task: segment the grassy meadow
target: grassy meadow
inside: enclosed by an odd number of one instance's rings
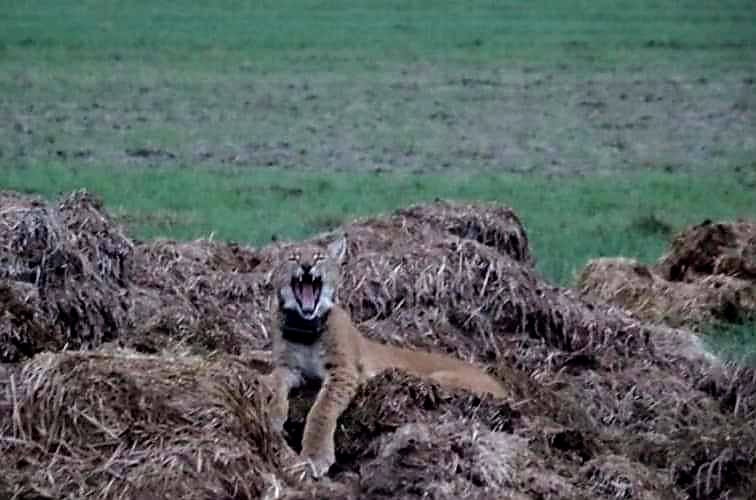
[[[649,261],[658,258],[673,231],[702,220],[756,217],[756,5],[753,1],[490,1],[253,1],[5,1],[0,8],[0,188],[47,195],[84,187],[97,192],[137,238],[167,237],[184,239],[209,236],[260,245],[273,238],[302,238],[350,219],[436,198],[495,201],[511,205],[525,221],[540,270],[553,282],[569,286],[574,272],[593,256],[622,255]]]
[[[525,224],[540,271],[554,282],[569,285],[575,272],[589,257],[631,255],[649,263],[661,255],[675,229],[707,219],[730,219],[735,214],[749,214],[754,210],[752,193],[746,186],[756,189],[756,167],[745,173],[678,175],[663,172],[627,175],[623,177],[548,177],[501,173],[447,174],[443,175],[385,172],[365,173],[319,172],[273,169],[212,170],[203,168],[156,168],[140,167],[74,168],[63,165],[9,169],[3,186],[20,192],[39,193],[51,197],[85,186],[107,200],[112,213],[131,228],[133,234],[142,238],[169,236],[180,239],[209,238],[264,244],[274,239],[297,239],[330,229],[356,216],[369,215],[436,198],[506,202],[515,208]]]

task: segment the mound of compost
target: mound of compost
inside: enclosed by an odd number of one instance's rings
[[[586,298],[608,302],[622,307],[640,319],[664,322],[671,326],[685,326],[695,329],[713,323],[742,323],[756,318],[756,223],[742,221],[734,223],[715,223],[707,222],[687,228],[674,238],[667,253],[653,266],[646,266],[632,259],[620,258],[603,258],[590,261],[578,276],[578,287]]]
[[[756,280],[756,223],[748,221],[714,223],[707,220],[700,224],[687,228],[674,237],[669,250],[661,259],[658,265],[659,273],[666,279],[672,281],[692,281],[706,275],[725,275],[752,281]]]
[[[8,193],[0,193],[0,343],[0,362],[15,362],[44,350],[93,348],[118,336],[126,325],[128,306],[128,264],[133,245],[122,233],[103,210],[100,202],[86,192],[77,192],[63,198],[56,206],[46,205],[39,200]]]
[[[287,242],[258,249],[219,242],[134,241],[127,239],[90,194],[72,193],[55,206],[8,192],[0,196],[0,272],[0,346],[4,357],[0,369],[0,496],[20,498],[359,499],[367,498],[500,499],[665,498],[749,498],[756,487],[756,374],[751,369],[723,362],[705,352],[693,333],[641,322],[613,305],[588,302],[572,290],[551,286],[535,270],[524,226],[510,208],[435,202],[353,222],[341,228],[349,242],[339,298],[367,336],[410,348],[439,350],[478,364],[502,382],[509,396],[501,400],[443,387],[392,369],[365,383],[338,423],[336,438],[337,463],[322,481],[303,480],[289,466],[296,462],[304,421],[318,387],[307,386],[295,392],[284,436],[271,431],[268,413],[271,279],[276,263],[286,256]],[[78,311],[76,324],[60,312],[60,304]],[[312,239],[325,242],[336,234],[323,234]]]

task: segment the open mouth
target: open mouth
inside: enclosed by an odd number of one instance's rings
[[[292,277],[291,286],[301,311],[306,316],[310,316],[314,313],[319,300],[322,288],[322,279],[319,277],[313,277],[310,272],[305,272],[299,277]]]

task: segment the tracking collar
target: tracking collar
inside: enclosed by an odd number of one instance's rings
[[[308,320],[303,318],[295,311],[281,310],[281,330],[283,338],[289,342],[307,345],[311,345],[318,341],[327,327],[328,311],[322,316]]]

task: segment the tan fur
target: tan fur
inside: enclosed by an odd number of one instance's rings
[[[302,383],[305,377],[321,379],[323,384],[307,417],[303,436],[301,457],[310,465],[313,476],[318,477],[326,473],[335,460],[333,439],[338,418],[350,403],[361,383],[387,369],[397,368],[418,376],[428,378],[447,386],[465,389],[482,395],[487,393],[504,398],[505,392],[498,382],[473,365],[447,355],[400,348],[370,340],[359,332],[345,309],[334,303],[329,306],[324,331],[318,340],[310,346],[284,339],[281,330],[282,311],[280,306],[275,315],[278,323],[274,329],[273,354],[274,369],[272,375],[275,395],[271,411],[275,427],[281,430],[288,414],[288,391]],[[314,265],[314,269],[333,290],[332,302],[335,302],[335,292],[339,279],[338,265],[346,246],[343,240],[335,243],[328,249],[310,245],[297,246],[293,251],[299,259],[291,258],[279,272],[277,288],[280,297],[281,290],[291,291],[289,283],[301,265]],[[320,264],[314,263],[317,255]]]

